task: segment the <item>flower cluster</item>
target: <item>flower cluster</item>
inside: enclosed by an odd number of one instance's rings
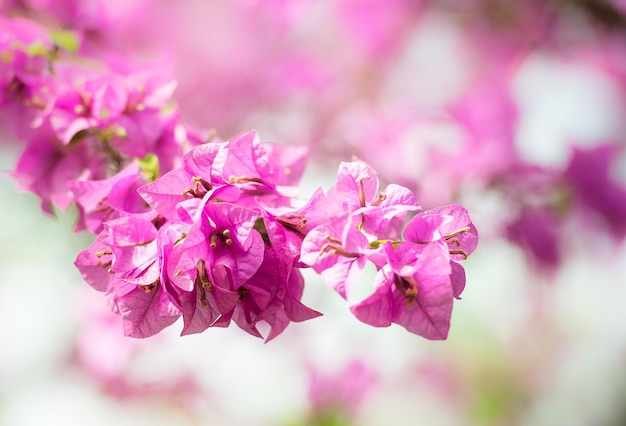
[[[453,298],[458,298],[465,287],[465,271],[456,261],[465,259],[476,249],[477,233],[465,208],[458,204],[422,211],[414,193],[399,185],[390,185],[380,193],[377,176],[371,167],[359,162],[342,163],[339,169],[336,186],[330,191],[328,200],[336,210],[328,221],[311,230],[304,239],[302,250],[302,261],[324,276],[330,286],[346,299],[368,261],[372,262],[378,270],[374,285],[374,292],[364,300],[351,306],[350,310],[360,320],[373,326],[384,327],[396,323],[415,333],[430,339],[445,339],[448,335]],[[409,212],[418,212],[408,222],[402,231],[402,227]]]
[[[95,289],[106,293],[113,310],[122,316],[125,335],[136,337],[152,336],[182,317],[183,335],[235,324],[252,335],[272,340],[292,322],[300,322],[322,315],[300,302],[305,288],[301,268],[313,267],[345,299],[368,261],[379,270],[372,295],[350,309],[359,320],[375,326],[401,325],[410,331],[430,339],[447,338],[453,299],[459,296],[465,284],[464,270],[456,261],[465,259],[476,248],[476,232],[464,207],[454,205],[423,212],[414,194],[404,186],[390,185],[380,193],[376,171],[359,161],[340,164],[336,184],[326,195],[320,187],[309,200],[298,199],[298,186],[308,155],[307,147],[262,143],[255,132],[243,133],[225,142],[208,132],[194,131],[181,124],[171,98],[176,83],[149,69],[118,71],[101,63],[96,67],[72,61],[70,53],[49,40],[36,41],[45,31],[32,22],[7,19],[9,30],[3,39],[2,108],[25,112],[26,121],[11,121],[14,132],[27,143],[14,172],[21,187],[37,194],[46,213],[76,205],[79,215],[75,230],[88,230],[98,236],[90,247],[79,254],[75,263],[85,280]]]
[[[400,240],[403,224],[409,212],[421,210],[415,196],[405,187],[391,185],[379,194],[376,173],[362,162],[341,163],[335,187],[326,195],[320,188],[306,204],[293,197],[306,153],[302,148],[261,143],[256,133],[250,132],[224,142],[203,144],[192,149],[182,158],[182,165],[137,190],[151,208],[150,213],[130,214],[105,222],[103,231],[91,247],[79,254],[76,264],[88,283],[109,295],[113,308],[123,316],[126,334],[138,337],[149,336],[172,324],[181,315],[183,319],[183,334],[198,333],[210,327],[227,327],[232,321],[251,335],[263,337],[257,325],[264,323],[269,329],[266,339],[270,340],[282,332],[290,322],[305,321],[321,314],[301,304],[304,282],[299,268],[310,266],[325,277],[333,288],[345,298],[368,260],[380,269],[374,294],[351,309],[357,318],[376,327],[397,323],[415,333],[431,339],[444,339],[448,333],[453,296],[457,298],[466,283],[463,269],[454,261],[466,258],[476,247],[476,232],[465,210],[458,205],[418,213],[408,223]]]

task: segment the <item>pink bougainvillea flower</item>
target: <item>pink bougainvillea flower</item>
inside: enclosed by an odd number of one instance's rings
[[[596,213],[606,224],[616,236],[623,238],[626,234],[626,185],[622,184],[616,179],[611,177],[610,172],[613,162],[620,150],[618,146],[609,144],[586,150],[580,149],[574,149],[572,157],[565,171],[565,178],[571,186],[575,200],[579,206],[584,207]]]
[[[239,293],[234,289],[232,272],[223,265],[215,265],[211,268],[207,268],[205,261],[201,260],[196,263],[196,274],[191,291],[182,291],[178,286],[174,288],[182,312],[184,325],[181,335],[200,333],[210,327],[226,327],[230,324],[232,312],[240,297]]]
[[[465,286],[465,271],[455,260],[464,260],[475,250],[477,243],[477,233],[465,208],[459,205],[450,205],[419,213],[409,221],[403,233],[404,241],[397,242],[385,241],[382,250],[387,262],[379,271],[376,277],[373,294],[350,308],[354,315],[361,321],[379,327],[385,327],[395,323],[414,333],[429,339],[446,339],[449,331],[453,299],[459,298]]]
[[[408,212],[420,210],[421,207],[413,192],[400,185],[389,184],[384,191],[380,192],[372,203],[354,212],[355,215],[360,214],[362,219],[360,227],[366,234],[374,236],[378,239],[398,239]]]
[[[42,210],[48,213],[53,213],[53,203],[63,210],[67,209],[73,200],[73,195],[68,186],[68,182],[80,179],[101,179],[105,177],[105,168],[104,160],[98,156],[90,155],[90,147],[91,141],[65,147],[59,142],[50,127],[44,123],[29,140],[25,149],[19,159],[13,175],[21,188],[35,193],[40,197]]]
[[[178,295],[185,325],[182,334],[197,333],[211,326],[227,326],[230,321],[230,313],[239,299],[238,288],[255,274],[263,261],[263,238],[254,228],[256,213],[251,210],[228,203],[204,203],[199,212],[196,222],[192,225],[182,243],[174,247],[170,264],[170,276],[173,288]]]
[[[309,231],[302,243],[300,260],[305,264],[310,266],[324,277],[328,285],[340,294],[346,300],[352,288],[360,278],[368,260],[376,261],[376,256],[380,251],[379,247],[371,248],[370,242],[362,232],[358,230],[355,223],[359,219],[349,216],[347,220],[337,219],[321,225]]]
[[[5,16],[0,16],[0,26],[2,30],[0,37],[0,107],[6,106],[17,98],[28,99],[28,96],[24,96],[30,86],[34,85],[47,75],[48,59],[46,55],[51,51],[53,44],[47,31],[44,27],[33,21],[21,18],[9,18]]]
[[[263,260],[263,241],[261,235],[253,228],[257,214],[252,210],[228,203],[206,203],[198,221],[190,228],[181,246],[182,255],[179,268],[172,275],[177,286],[186,291],[191,289],[189,278],[195,276],[195,266],[198,260],[205,261],[208,269],[215,265],[220,264],[228,268],[233,275],[234,285],[237,286],[249,279],[257,270]],[[193,265],[193,269],[188,266]]]
[[[112,75],[110,76],[97,76],[86,81],[79,87],[70,89],[58,95],[48,114],[48,119],[58,139],[66,146],[80,132],[95,128],[106,128],[123,110],[127,100],[127,95],[118,76]]]
[[[262,234],[267,239],[266,244],[277,247],[281,247],[282,253],[278,261],[284,261],[290,264],[299,263],[302,243],[309,231],[328,221],[327,212],[328,201],[321,188],[318,188],[304,206],[297,208],[288,206],[275,208],[270,207],[261,202],[259,204],[262,210],[263,225]]]
[[[85,281],[96,290],[100,292],[106,292],[109,287],[109,283],[112,274],[108,271],[113,261],[105,254],[112,253],[109,246],[103,242],[109,236],[101,232],[90,247],[80,252],[77,257],[74,263]]]
[[[361,162],[341,163],[337,175],[337,184],[329,191],[328,200],[329,208],[327,222],[311,230],[303,240],[301,260],[324,276],[330,286],[338,292],[342,297],[347,298],[352,287],[358,280],[368,260],[373,262],[379,269],[383,264],[379,255],[380,241],[398,238],[407,213],[412,210],[418,210],[420,206],[413,193],[407,189],[398,185],[391,185],[383,192],[378,192],[378,178],[371,167]]]
[[[270,161],[266,151],[262,147],[260,140],[256,132],[249,132],[235,137],[228,142],[228,150],[222,166],[220,170],[224,183],[229,183],[236,184],[245,191],[259,195],[274,191],[276,187],[276,178],[273,165]]]
[[[263,317],[258,317],[258,319],[262,319],[270,325],[270,330],[266,337],[266,343],[278,336],[288,326],[290,322],[300,322],[312,319],[322,315],[321,313],[306,306],[301,302],[305,282],[298,268],[293,268],[285,285],[286,288],[279,307],[271,316],[264,315]],[[270,257],[267,262],[272,262]]]
[[[202,198],[209,192],[214,190],[214,162],[220,151],[224,149],[224,145],[219,143],[208,143],[195,147],[182,157],[182,166],[168,172],[153,182],[139,188],[138,192],[150,205],[154,209],[163,216],[169,218],[177,217],[176,209],[179,203],[189,198]],[[240,197],[237,190],[233,201]]]
[[[152,220],[157,214],[149,208],[137,193],[137,188],[145,183],[141,174],[138,162],[133,162],[111,178],[100,180],[70,181],[68,185],[79,208],[79,216],[75,231],[79,231],[85,228],[96,234],[101,231],[103,222],[127,215],[143,214],[144,219]]]
[[[172,130],[166,128],[172,120],[177,118],[177,110],[166,114],[164,110],[171,101],[172,95],[176,86],[176,81],[161,75],[158,71],[151,70],[134,72],[123,76],[122,81],[126,99],[123,109],[115,118],[110,127],[114,130],[111,144],[117,151],[128,157],[143,157],[150,152],[160,153],[163,148],[162,133]],[[177,152],[175,157],[179,157],[181,153]],[[183,141],[178,141],[178,145]]]
[[[476,248],[478,241],[478,236],[477,231],[470,218],[467,209],[460,205],[448,205],[421,212],[411,219],[403,231],[404,240],[419,243],[425,243],[439,241],[445,242],[448,246],[450,250],[451,259],[456,260],[465,260]]]
[[[319,189],[310,200],[295,200],[308,148],[263,143],[255,132],[240,133],[224,142],[181,125],[180,116],[189,117],[197,98],[217,101],[202,105],[202,113],[224,131],[233,132],[250,112],[246,106],[256,107],[255,119],[283,115],[283,105],[296,114],[269,124],[277,134],[305,135],[300,140],[340,140],[329,133],[349,101],[376,113],[347,125],[359,134],[353,142],[373,164],[384,155],[388,172],[401,173],[407,186],[419,182],[446,199],[468,173],[479,172],[489,166],[505,170],[510,158],[493,163],[494,140],[503,141],[508,150],[516,111],[508,93],[506,77],[480,86],[447,110],[449,122],[460,130],[466,149],[451,154],[400,155],[386,143],[411,138],[420,108],[403,95],[398,103],[386,77],[371,79],[372,65],[396,68],[405,53],[424,2],[410,0],[364,1],[348,0],[339,5],[313,7],[307,2],[237,0],[226,6],[206,6],[217,18],[210,27],[225,37],[203,38],[191,48],[194,67],[171,64],[181,72],[200,72],[204,84],[185,79],[186,93],[179,97],[183,115],[170,103],[176,82],[152,68],[138,68],[123,55],[150,44],[161,52],[179,42],[186,31],[162,32],[161,20],[192,11],[199,1],[180,9],[169,4],[150,9],[151,14],[140,14],[144,0],[116,3],[63,0],[44,19],[53,28],[68,28],[80,43],[75,52],[58,51],[59,34],[31,24],[12,24],[0,37],[0,84],[3,95],[0,105],[18,101],[36,111],[36,120],[29,120],[29,146],[16,171],[22,186],[38,193],[47,209],[77,203],[81,214],[79,224],[101,235],[75,260],[78,269],[95,289],[106,292],[114,310],[122,315],[126,333],[139,338],[154,334],[183,315],[183,334],[198,333],[210,327],[224,327],[233,322],[250,334],[272,340],[291,322],[309,319],[319,314],[301,303],[304,283],[299,268],[312,267],[346,298],[369,260],[380,272],[375,293],[355,308],[370,323],[396,322],[431,338],[435,333],[425,325],[430,318],[442,337],[449,305],[462,293],[466,275],[459,263],[476,248],[476,232],[461,206],[423,212],[413,192],[393,183],[383,189],[373,168],[359,160],[340,164],[335,186],[326,195]],[[324,38],[308,37],[311,29],[296,24],[304,17],[322,17],[328,24]],[[404,159],[422,158],[426,168],[441,172],[424,184]],[[240,53],[224,61],[213,60],[225,52],[223,38]],[[29,1],[31,15],[45,11],[51,0]],[[8,17],[25,12],[19,1],[3,5]],[[137,12],[132,27],[124,32],[127,41],[114,34]],[[286,43],[264,43],[297,29],[298,37],[285,37]],[[306,96],[319,96],[315,111],[306,109]],[[355,77],[355,87],[344,87],[345,75]],[[159,165],[144,169],[148,153]],[[156,30],[146,38],[139,33],[149,28]],[[44,49],[32,49],[40,38]],[[405,220],[415,214],[404,232]],[[212,94],[201,97],[198,88]],[[477,158],[463,158],[479,151]]]
[[[64,88],[59,85],[60,92],[47,114],[50,123],[60,141],[67,144],[82,131],[92,131],[105,132],[112,146],[119,152],[129,157],[141,157],[150,152],[163,130],[161,111],[168,103],[176,84],[173,80],[160,78],[156,73],[139,72],[127,75],[123,75],[113,71],[98,74],[91,71],[84,71],[81,81],[77,83],[71,74],[64,77],[69,80]],[[128,139],[134,142],[127,143]]]
[[[109,295],[113,310],[122,316],[125,335],[133,337],[147,337],[157,333],[175,322],[180,315],[180,311],[175,304],[176,299],[165,289],[171,287],[166,268],[169,256],[175,241],[181,237],[182,233],[177,227],[168,224],[160,225],[158,229],[153,222],[137,217],[126,216],[106,223],[103,232],[90,248],[80,253],[75,262],[81,273],[90,284],[99,291],[104,291]],[[107,271],[109,277],[106,284],[104,275],[97,268]]]
[[[139,189],[141,196],[161,215],[171,218],[176,217],[177,205],[187,199],[209,197],[223,201],[235,202],[240,205],[252,208],[258,208],[257,198],[263,198],[262,202],[268,207],[290,205],[290,201],[285,197],[295,195],[295,185],[302,171],[305,151],[297,148],[289,149],[261,143],[255,131],[235,137],[227,142],[206,143],[192,148],[182,159],[182,166],[174,169],[155,181]],[[269,153],[264,149],[267,145]]]
[[[338,168],[336,184],[329,192],[328,197],[340,203],[341,210],[350,213],[375,202],[379,187],[379,181],[376,173],[372,167],[359,161],[353,162],[342,162]]]
[[[558,242],[560,223],[558,216],[547,208],[541,207],[527,207],[522,209],[518,216],[507,226],[506,233],[509,239],[523,248],[538,265],[548,270],[552,270],[561,263],[561,254]]]
[[[328,198],[340,209],[341,214],[359,214],[361,218],[360,230],[376,239],[397,238],[407,212],[421,209],[420,205],[413,193],[406,188],[395,184],[389,185],[384,191],[379,192],[379,180],[374,170],[365,163],[357,161],[348,163],[342,162],[339,167],[337,175],[337,183],[329,192]]]
[[[353,360],[336,372],[324,373],[318,368],[309,368],[309,375],[308,396],[313,418],[319,420],[339,417],[347,422],[354,419],[365,400],[379,380],[373,369],[360,360]]]
[[[454,298],[459,298],[465,286],[465,273],[463,267],[456,262],[464,260],[476,249],[478,242],[478,233],[469,216],[467,209],[460,205],[447,205],[419,213],[409,221],[403,232],[404,240],[421,244],[437,242],[445,244],[449,252],[451,268],[451,280],[453,287]]]
[[[432,340],[446,339],[449,331],[453,300],[453,291],[450,275],[452,271],[447,249],[443,244],[437,243],[422,245],[411,243],[401,244],[397,253],[393,254],[394,250],[390,242],[384,246],[390,258],[396,260],[385,266],[377,273],[374,284],[375,289],[373,294],[350,308],[351,312],[361,321],[377,327],[386,327],[394,323],[402,326],[411,332]],[[410,264],[406,264],[407,259],[411,259]]]
[[[304,283],[301,274],[295,269],[276,259],[281,255],[278,250],[265,246],[264,260],[255,275],[236,289],[240,296],[232,314],[232,318],[238,326],[248,333],[258,337],[263,337],[257,327],[257,323],[264,322],[271,326],[266,341],[270,340],[281,334],[291,321],[299,322],[322,315],[300,303]]]

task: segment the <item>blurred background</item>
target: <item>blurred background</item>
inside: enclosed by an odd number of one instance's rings
[[[373,165],[384,183],[399,183],[414,190],[425,209],[454,202],[466,205],[481,236],[477,251],[465,263],[467,284],[461,300],[455,301],[449,340],[429,342],[396,326],[379,330],[361,323],[349,313],[346,303],[312,272],[307,274],[304,302],[325,316],[293,325],[268,345],[232,327],[180,338],[180,323],[144,341],[124,338],[120,318],[108,311],[103,297],[85,284],[73,265],[77,253],[91,244],[91,235],[71,233],[77,213],[71,209],[54,217],[42,214],[35,195],[18,192],[9,174],[24,147],[1,108],[0,177],[0,425],[188,424],[193,425],[626,425],[626,283],[626,2],[619,0],[385,0],[233,0],[226,2],[143,0],[0,0],[0,10],[5,17],[24,17],[55,30],[71,30],[80,42],[80,54],[121,71],[132,63],[156,69],[179,82],[174,97],[183,121],[193,127],[211,129],[225,139],[242,131],[257,129],[263,141],[308,145],[312,152],[302,185],[302,197],[310,196],[317,186],[332,187],[339,162],[359,158]],[[375,271],[371,269],[359,284],[366,295]]]

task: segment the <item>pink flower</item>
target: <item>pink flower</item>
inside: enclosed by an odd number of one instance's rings
[[[356,228],[357,219],[350,216],[346,219],[332,220],[311,230],[303,240],[300,261],[310,266],[324,277],[328,285],[340,294],[343,298],[347,299],[352,288],[358,281],[362,274],[368,260],[376,261],[380,248],[372,248],[366,236]]]
[[[462,205],[447,205],[419,213],[409,222],[404,230],[403,235],[405,240],[420,244],[441,243],[447,247],[450,256],[451,274],[451,280],[453,287],[453,294],[455,298],[459,298],[465,286],[465,273],[463,267],[456,262],[464,260],[476,249],[478,242],[478,233],[470,218],[467,210]]]
[[[526,250],[533,260],[539,265],[550,270],[555,268],[560,264],[561,258],[561,254],[558,242],[560,223],[558,216],[547,208],[538,207],[534,208],[528,207],[522,209],[517,218],[507,226],[506,233],[509,239]]]
[[[309,369],[309,376],[308,395],[311,408],[311,424],[324,424],[325,419],[339,420],[341,424],[349,424],[356,419],[359,410],[366,401],[369,394],[377,384],[378,378],[372,368],[361,361],[355,359],[337,372],[326,374],[315,368]]]
[[[133,162],[111,178],[100,180],[70,181],[68,185],[79,208],[79,216],[75,231],[79,231],[85,228],[94,233],[99,233],[102,229],[103,222],[125,216],[142,214],[145,219],[150,220],[156,216],[155,212],[150,210],[136,192],[138,187],[144,184],[144,180],[140,172],[140,167],[137,162]]]
[[[338,292],[342,297],[347,298],[352,287],[358,280],[368,260],[374,262],[379,269],[382,265],[379,254],[380,241],[399,237],[401,227],[408,212],[419,209],[419,204],[413,194],[407,189],[398,185],[389,185],[384,192],[378,192],[378,179],[373,169],[362,162],[341,163],[337,175],[337,184],[329,191],[327,221],[308,232],[302,244],[301,261],[323,275],[330,286]]]
[[[359,320],[377,327],[385,327],[395,323],[401,325],[409,331],[429,339],[447,339],[453,302],[453,298],[459,298],[465,286],[465,273],[462,267],[453,260],[464,260],[475,250],[477,243],[477,233],[464,207],[457,205],[442,207],[419,213],[408,223],[403,233],[404,241],[398,242],[386,241],[382,250],[388,263],[380,269],[375,279],[373,295],[349,308]]]
[[[470,219],[469,214],[466,208],[460,205],[448,205],[418,213],[415,217],[411,219],[405,228],[403,234],[405,240],[421,244],[432,242],[444,242],[449,248],[452,260],[465,260],[476,248],[478,241],[478,236],[477,231]]]
[[[337,175],[337,182],[334,188],[329,191],[328,197],[344,215],[348,213],[361,218],[360,230],[367,235],[373,236],[377,239],[397,238],[407,213],[420,209],[420,205],[413,193],[406,188],[395,184],[390,185],[383,191],[379,192],[379,181],[376,173],[371,167],[362,162],[352,162],[348,163],[342,162],[339,167]]]
[[[392,254],[391,242],[386,244],[386,251],[390,258],[395,260],[381,269],[375,278],[373,294],[350,308],[351,312],[361,321],[377,327],[387,327],[393,323],[401,325],[409,331],[428,339],[439,340],[446,339],[449,331],[453,300],[453,291],[450,278],[451,270],[447,249],[441,244],[429,244],[422,246],[406,242],[398,248],[399,253]],[[406,260],[411,259],[412,263],[406,265],[398,260]]]
[[[48,59],[46,55],[52,50],[52,41],[46,29],[33,21],[21,18],[8,18],[0,15],[0,26],[2,30],[0,37],[0,52],[2,56],[0,62],[0,108],[7,106],[16,101],[33,102],[34,89],[38,86],[40,82],[48,77]]]
[[[58,140],[48,124],[44,123],[29,140],[19,159],[13,175],[18,181],[20,188],[33,192],[41,198],[41,209],[48,213],[53,214],[52,204],[55,204],[64,211],[73,201],[73,194],[68,186],[68,182],[80,179],[101,179],[105,177],[105,161],[98,156],[91,155],[91,147],[96,141],[86,140],[82,143],[65,146]]]
[[[239,301],[236,305],[232,314],[233,319],[237,325],[245,331],[257,337],[263,337],[256,326],[261,322],[269,323],[270,329],[265,341],[270,341],[284,331],[291,321],[299,322],[314,318],[322,314],[307,307],[300,302],[304,285],[304,280],[298,270],[277,259],[282,255],[279,250],[265,246],[264,260],[254,276],[236,290],[239,294]]]
[[[255,211],[227,203],[212,204],[206,203],[201,210],[196,222],[192,226],[182,243],[175,247],[170,268],[170,277],[179,299],[185,325],[183,334],[200,332],[209,327],[214,326],[217,319],[222,318],[222,326],[228,325],[231,317],[227,316],[239,299],[238,288],[255,274],[263,262],[264,244],[261,235],[254,229]]]
[[[626,186],[620,183],[609,174],[613,160],[619,152],[620,148],[616,145],[607,145],[585,150],[575,148],[571,159],[564,173],[565,178],[572,188],[576,202],[579,206],[590,210],[597,214],[617,237],[623,238],[626,234]]]
[[[147,337],[157,333],[177,320],[180,314],[170,290],[170,284],[166,267],[174,242],[181,237],[181,232],[177,227],[166,224],[157,228],[152,222],[140,218],[127,216],[106,223],[103,232],[90,248],[80,253],[75,263],[85,278],[96,290],[104,291],[109,295],[113,310],[122,316],[125,335],[133,337]],[[101,270],[107,271],[109,276],[108,281]]]

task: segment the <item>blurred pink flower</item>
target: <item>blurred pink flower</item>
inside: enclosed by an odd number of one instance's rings
[[[344,421],[351,421],[356,420],[360,408],[378,382],[377,373],[361,360],[354,360],[335,373],[325,374],[315,368],[309,368],[309,382],[308,393],[311,409],[311,417],[321,424],[325,424],[322,419],[332,419]]]

